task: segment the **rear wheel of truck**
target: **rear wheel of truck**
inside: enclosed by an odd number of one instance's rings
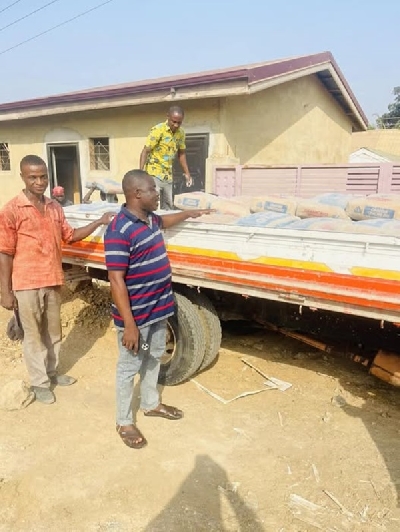
[[[221,347],[222,335],[221,323],[213,304],[206,295],[193,289],[184,287],[180,287],[179,289],[196,307],[202,320],[205,333],[205,352],[203,360],[200,365],[199,370],[200,371],[204,370],[212,364],[216,358]]]
[[[197,310],[190,300],[181,294],[175,292],[175,304],[176,302],[175,314],[168,321],[167,342],[166,351],[161,360],[161,365],[159,377],[159,383],[167,385],[174,385],[179,384],[186,380],[195,374],[204,358],[205,350],[205,335],[203,329],[203,323]]]

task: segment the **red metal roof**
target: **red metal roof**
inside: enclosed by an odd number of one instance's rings
[[[16,112],[72,103],[96,101],[143,94],[165,90],[203,86],[211,84],[231,82],[243,80],[250,84],[289,74],[310,67],[321,65],[321,72],[323,69],[323,65],[328,63],[332,65],[356,108],[366,125],[368,121],[342,73],[330,52],[324,52],[316,54],[290,58],[217,70],[140,81],[96,88],[32,99],[0,104],[0,113]],[[343,107],[343,102],[339,102]]]

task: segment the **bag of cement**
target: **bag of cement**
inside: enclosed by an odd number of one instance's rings
[[[90,189],[91,188],[95,188],[107,194],[123,194],[122,187],[121,183],[109,178],[97,178],[86,182],[86,188]]]
[[[175,196],[174,201],[174,206],[180,210],[203,209],[209,209],[213,203],[218,197],[214,195],[202,192],[189,192],[181,194]]]
[[[234,215],[240,217],[244,216],[250,213],[249,207],[236,201],[232,201],[231,199],[217,198],[212,204],[211,208],[216,210],[219,214],[227,214]]]
[[[312,198],[312,200],[325,205],[329,205],[333,206],[340,207],[345,210],[349,201],[358,197],[351,194],[345,193],[339,193],[333,192],[335,193],[326,193],[318,195]]]
[[[305,230],[318,231],[347,232],[351,232],[352,223],[349,219],[349,221],[339,219],[316,217],[318,218],[308,218],[295,221],[285,226],[285,229]]]
[[[353,223],[354,231],[358,233],[375,234],[390,236],[400,237],[400,220],[374,219],[359,221]]]
[[[186,221],[191,222],[198,222],[211,224],[224,225],[229,225],[233,224],[237,221],[238,217],[236,215],[224,214],[213,213],[209,215],[204,215],[197,218],[191,218]]]
[[[347,214],[354,220],[363,220],[379,218],[384,219],[395,219],[400,220],[400,195],[392,194],[376,194],[361,198],[357,198],[350,201],[347,206],[346,209]]]
[[[241,218],[235,222],[235,225],[241,226],[252,227],[272,227],[277,228],[284,227],[289,224],[300,219],[295,216],[284,214],[265,211],[265,212],[254,213],[247,216]]]
[[[305,199],[298,202],[296,210],[296,216],[303,218],[314,218],[318,217],[323,218],[350,219],[343,208],[339,206],[332,205],[320,203],[312,199]]]
[[[249,213],[252,204],[254,200],[254,197],[250,196],[236,196],[229,198],[230,201],[243,205],[244,205],[249,208]]]
[[[265,211],[270,211],[279,213],[284,214],[295,215],[296,208],[297,204],[297,198],[292,196],[278,195],[270,195],[266,196],[254,197],[250,207],[251,212],[255,213]]]

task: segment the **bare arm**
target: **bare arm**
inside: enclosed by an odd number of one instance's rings
[[[125,282],[125,271],[120,271],[112,270],[108,272],[112,296],[113,300],[124,323],[124,332],[122,342],[126,348],[132,350],[136,353],[138,349],[139,339],[139,331],[132,314],[128,291]]]
[[[74,229],[72,237],[69,241],[71,243],[79,241],[85,238],[91,234],[102,225],[108,225],[114,216],[114,213],[104,213],[100,219],[80,228]]]
[[[90,202],[90,198],[93,193],[96,189],[95,187],[91,187],[84,197],[83,196],[82,203],[84,203],[85,204]]]
[[[1,302],[1,306],[9,310],[17,309],[17,304],[16,299],[12,291],[12,278],[13,260],[13,256],[2,253],[0,253],[0,282]]]
[[[181,166],[185,175],[186,181],[186,185],[189,186],[192,184],[192,180],[188,166],[186,156],[186,151],[181,149],[178,152],[178,158]]]
[[[143,170],[146,164],[148,157],[151,152],[151,148],[144,146],[140,156],[140,169]]]
[[[166,229],[178,224],[190,218],[196,218],[206,214],[210,214],[216,211],[215,210],[209,209],[199,209],[195,210],[191,210],[183,211],[176,213],[164,215],[161,216],[163,227]]]

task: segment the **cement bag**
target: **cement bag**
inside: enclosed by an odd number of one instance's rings
[[[312,199],[302,200],[298,202],[295,215],[301,218],[313,218],[320,217],[325,218],[346,219],[350,219],[343,208],[339,206],[332,205],[320,203]]]
[[[295,215],[296,208],[297,204],[297,200],[294,196],[276,195],[270,195],[266,196],[254,197],[250,207],[251,212],[255,213],[265,211],[270,211],[284,214]]]
[[[248,208],[250,213],[250,208],[254,200],[255,199],[251,196],[235,196],[230,198],[229,199],[229,200],[235,203],[236,203],[247,206]]]
[[[236,201],[232,201],[231,199],[217,198],[212,204],[211,208],[216,210],[219,214],[227,214],[234,215],[238,217],[243,217],[250,213],[249,207]]]
[[[369,220],[359,221],[353,223],[354,228],[357,233],[377,234],[387,236],[391,236],[400,237],[400,220],[374,219]]]
[[[122,184],[116,181],[109,178],[97,178],[86,182],[86,188],[90,189],[94,187],[106,194],[123,194],[122,188]]]
[[[212,203],[217,199],[217,196],[211,194],[200,192],[190,192],[181,194],[175,196],[174,201],[174,206],[180,210],[203,209],[207,209],[211,208]]]
[[[356,198],[357,196],[351,194],[345,193],[324,193],[311,198],[312,200],[325,205],[329,205],[339,207],[345,210],[349,201]]]
[[[384,219],[395,219],[400,220],[400,195],[390,194],[376,194],[361,198],[357,198],[349,202],[346,208],[347,214],[354,220],[363,220],[379,218]]]
[[[353,222],[339,219],[327,218],[310,218],[298,220],[291,223],[285,226],[285,229],[305,230],[318,231],[346,232],[351,232],[352,223]]]
[[[239,218],[235,215],[214,213],[209,215],[204,215],[197,218],[190,218],[186,221],[193,222],[198,222],[211,224],[224,225],[229,225],[234,224],[237,220]]]
[[[300,219],[295,216],[284,214],[265,211],[265,212],[254,213],[240,219],[235,222],[235,225],[241,226],[252,227],[284,227],[289,224]]]

